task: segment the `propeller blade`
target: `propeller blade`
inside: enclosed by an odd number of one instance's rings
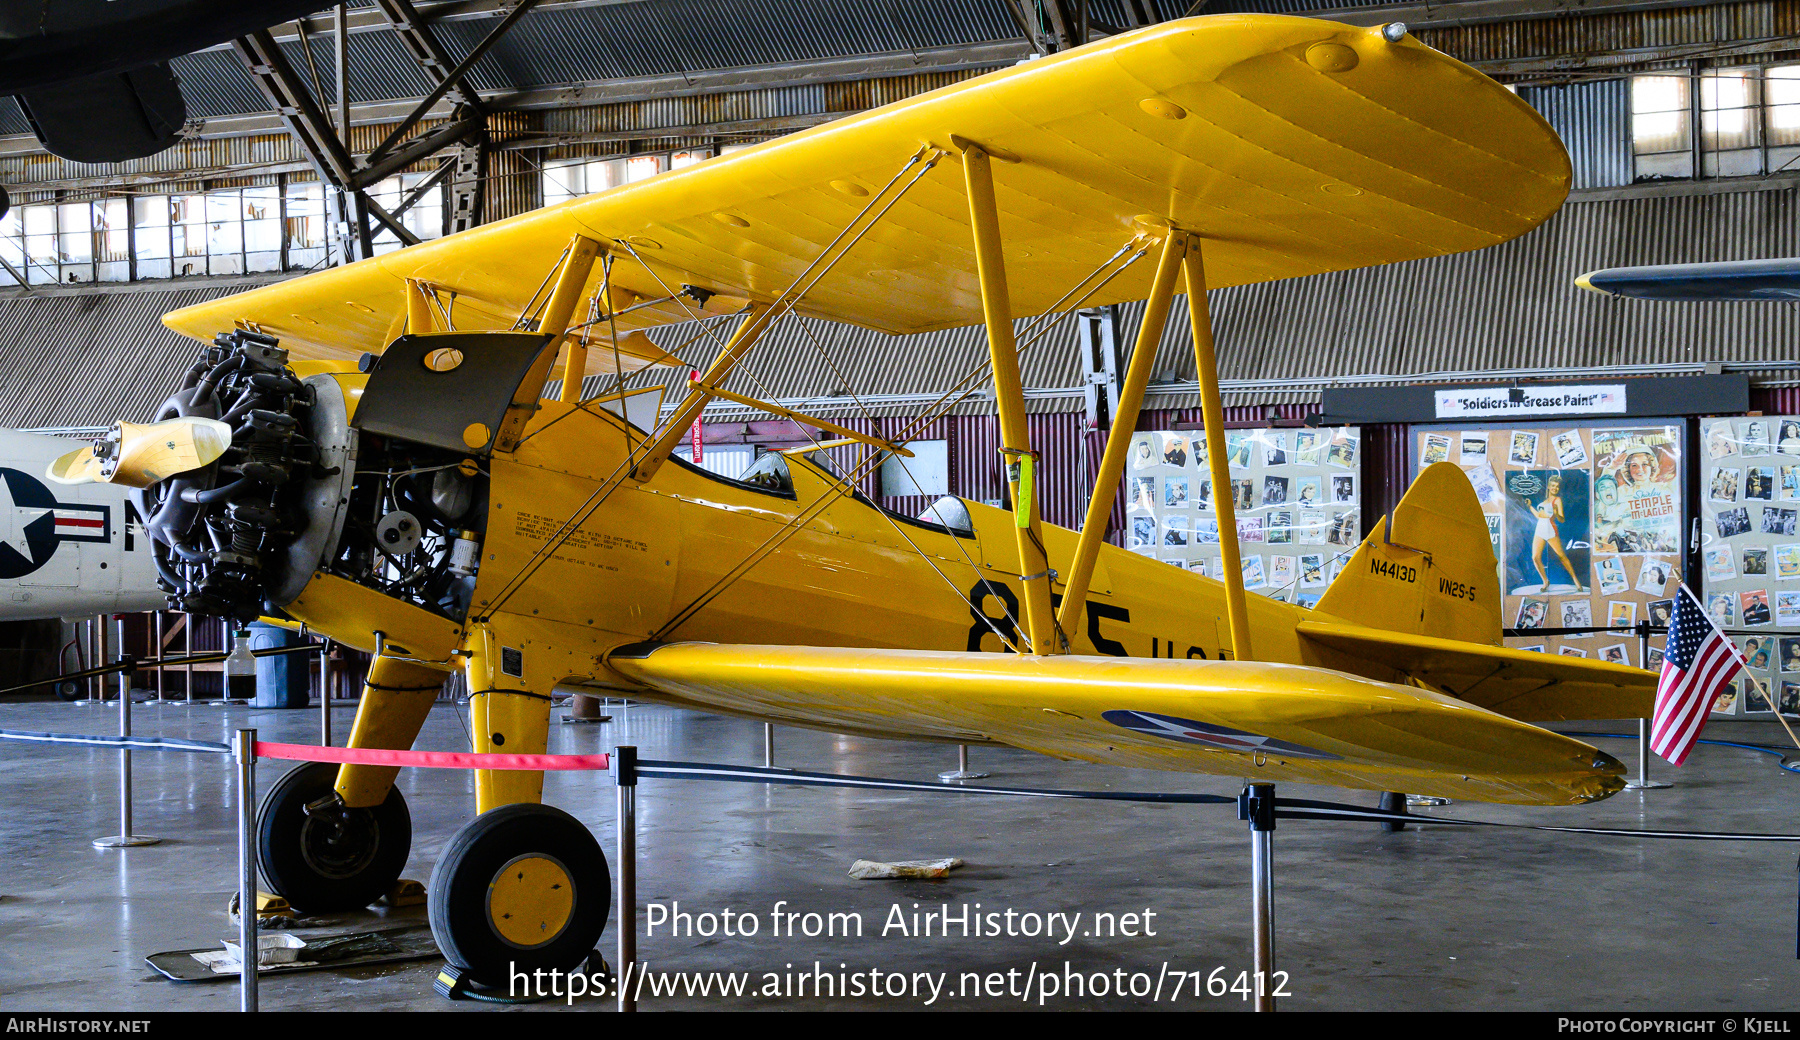
[[[102,482],[142,489],[172,476],[204,467],[219,459],[231,444],[232,428],[216,419],[186,416],[143,425],[121,421],[101,440],[53,460],[45,476],[62,484]]]

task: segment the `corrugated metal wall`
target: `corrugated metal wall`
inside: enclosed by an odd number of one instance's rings
[[[1573,189],[1580,190],[1629,184],[1635,174],[1631,144],[1631,110],[1628,79],[1615,79],[1573,85],[1519,88],[1519,96],[1542,114],[1560,136],[1569,153],[1573,170]]]

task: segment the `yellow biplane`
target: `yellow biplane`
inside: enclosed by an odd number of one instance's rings
[[[1392,26],[1365,30],[1302,17],[1222,16],[1177,20],[1027,63],[661,176],[393,253],[170,313],[168,326],[210,344],[151,427],[126,427],[56,473],[136,484],[170,598],[183,609],[241,618],[278,610],[343,643],[375,652],[350,746],[410,748],[447,673],[467,672],[477,752],[543,752],[553,691],[601,690],[713,712],[877,737],[1017,747],[1099,763],[1544,805],[1588,802],[1621,789],[1617,760],[1533,722],[1647,715],[1654,676],[1641,670],[1503,648],[1495,561],[1473,489],[1455,465],[1428,468],[1311,611],[1272,601],[1104,544],[1108,513],[1175,293],[1187,292],[1214,487],[1230,486],[1206,290],[1475,250],[1530,232],[1564,201],[1571,167],[1554,131],[1516,96]],[[903,447],[759,400],[753,371],[758,340],[791,313],[900,334],[984,323],[1013,511],[946,497],[920,520],[885,511],[856,492],[856,479]],[[541,774],[478,771],[476,810],[433,871],[430,915],[442,950],[479,980],[501,979],[507,966],[569,968],[591,950],[608,915],[605,858],[580,823],[541,802]],[[1013,319],[1139,298],[1149,301],[1082,530],[1040,522]],[[385,890],[407,860],[411,826],[390,767],[313,765],[290,772],[267,796],[258,825],[265,879],[303,911],[363,906]],[[713,398],[747,402],[827,431],[862,454],[846,473],[816,448],[764,455],[740,480],[717,477],[670,455]],[[715,358],[656,419],[634,424],[627,392],[581,399],[581,376],[679,363],[643,333],[674,322],[717,337]],[[1231,502],[1217,496],[1226,574],[1240,572]]]

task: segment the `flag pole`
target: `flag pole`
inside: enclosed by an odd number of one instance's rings
[[[1800,737],[1796,737],[1795,732],[1788,723],[1780,709],[1779,702],[1775,700],[1768,688],[1761,683],[1759,679],[1746,668],[1743,672],[1745,678],[1755,685],[1774,710],[1775,716],[1797,748],[1800,749]]]

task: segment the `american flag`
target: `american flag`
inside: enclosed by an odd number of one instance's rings
[[[1737,647],[1713,624],[1691,592],[1683,585],[1678,592],[1676,609],[1668,629],[1651,730],[1651,749],[1676,766],[1682,765],[1705,724],[1715,698],[1746,665]]]

